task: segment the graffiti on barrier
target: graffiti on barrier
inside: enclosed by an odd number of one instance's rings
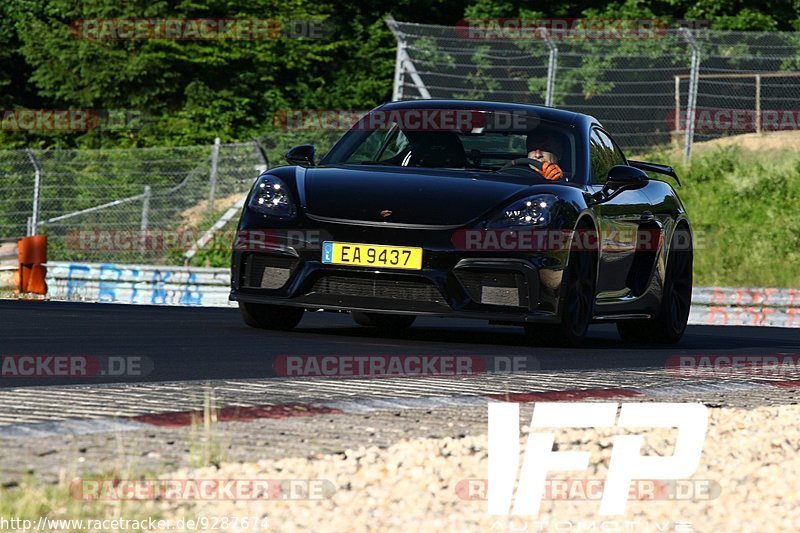
[[[227,294],[230,275],[228,269],[200,269],[194,271],[184,267],[75,263],[49,263],[48,283],[51,285],[50,296],[64,299],[137,304],[201,306],[206,305],[227,305]]]

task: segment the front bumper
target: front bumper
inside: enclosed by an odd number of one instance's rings
[[[475,318],[504,323],[555,322],[563,263],[558,255],[505,254],[491,253],[477,254],[454,250],[423,247],[423,269],[411,271],[342,266],[322,264],[320,250],[299,250],[289,247],[277,247],[271,250],[233,251],[231,300],[317,309]]]

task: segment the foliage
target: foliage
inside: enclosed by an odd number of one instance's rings
[[[800,199],[800,153],[787,150],[765,159],[762,152],[750,151],[737,148],[696,151],[689,166],[685,165],[677,152],[642,154],[634,158],[671,164],[682,178],[683,186],[678,191],[690,217],[697,238],[695,258],[695,284],[776,287],[800,287],[800,213],[796,208]]]
[[[243,3],[232,0],[131,0],[9,0],[0,4],[0,104],[3,108],[120,110],[126,118],[121,128],[99,128],[86,132],[19,132],[0,129],[0,148],[121,148],[155,146],[209,146],[217,136],[224,142],[260,140],[272,166],[280,163],[289,146],[306,142],[316,143],[320,157],[341,132],[283,130],[274,116],[286,110],[366,110],[390,99],[396,43],[384,20],[391,13],[397,20],[453,26],[462,18],[522,17],[532,18],[701,19],[714,29],[800,31],[800,3],[796,0],[661,0],[573,1],[531,4],[520,0],[399,0],[390,5],[377,0],[350,1],[258,0]],[[690,168],[673,161],[687,177],[683,196],[698,229],[709,231],[708,247],[697,254],[698,283],[797,285],[800,281],[797,269],[782,266],[797,264],[799,220],[792,214],[799,195],[800,156],[789,154],[766,161],[754,154],[744,156],[726,152],[698,154]],[[71,28],[79,19],[144,18],[224,18],[322,21],[325,32],[321,39],[297,38],[281,35],[262,40],[78,40]],[[663,39],[614,43],[570,42],[579,60],[560,58],[556,105],[570,105],[562,96],[571,93],[589,97],[613,89],[613,81],[601,78],[605,66],[627,61],[627,53],[635,46],[640,79],[646,82],[649,57],[686,64],[688,50]],[[141,169],[135,161],[110,162],[89,159],[71,161],[58,186],[84,192],[74,199],[63,193],[42,208],[58,211],[95,205],[103,187],[114,186],[117,197],[141,193]],[[17,191],[3,200],[0,221],[20,235],[30,207],[30,171],[26,162],[7,152],[0,162],[4,190]],[[489,49],[478,48],[470,59],[477,67],[467,78],[466,98],[499,89],[489,73]],[[457,56],[439,50],[436,37],[416,42],[418,59],[435,61],[446,75],[456,76]],[[514,63],[503,67],[533,93],[544,95],[544,79],[525,77]],[[522,57],[542,56],[545,69],[547,50],[542,43],[513,42]],[[227,252],[200,251],[194,263],[227,265]],[[721,56],[746,51],[750,37],[738,37],[737,43],[707,52]],[[162,215],[174,217],[190,205],[191,197],[181,198]],[[776,68],[798,69],[800,54]],[[785,258],[779,266],[774,257]]]
[[[113,0],[10,0],[0,5],[0,103],[4,108],[132,110],[141,118],[128,127],[59,133],[0,131],[0,147],[125,147],[208,144],[218,135],[224,142],[262,137],[276,130],[272,115],[284,109],[368,109],[390,99],[396,44],[383,19],[391,12],[398,20],[451,25],[464,18],[517,17],[709,19],[712,29],[800,30],[800,8],[795,0],[762,0],[755,4],[741,0],[725,3],[714,0],[646,2],[627,0],[605,3],[597,0],[530,5],[520,0],[439,0],[435,1],[401,0],[390,7],[376,0],[360,2],[259,0],[243,3],[231,0],[155,1],[136,0],[122,4]],[[297,38],[281,34],[262,40],[102,40],[77,38],[74,26],[79,19],[144,18],[223,18],[321,21],[325,30],[323,38]],[[576,72],[559,77],[557,94],[580,90],[594,94],[609,89],[602,79],[582,87],[581,82],[612,59],[598,54],[597,61],[569,67]],[[473,60],[480,66],[469,81],[469,97],[493,90],[492,80],[484,75],[485,51],[479,50]],[[527,81],[532,92],[544,91],[538,80]],[[434,55],[436,43],[420,43]],[[660,43],[653,42],[653,53],[661,53]],[[591,52],[595,43],[582,43]],[[528,44],[518,44],[524,53]],[[623,55],[625,42],[617,53]]]

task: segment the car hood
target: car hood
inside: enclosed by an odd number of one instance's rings
[[[304,180],[306,210],[312,216],[352,221],[428,225],[462,225],[474,220],[489,210],[501,207],[504,202],[517,193],[543,181],[534,176],[529,177],[465,170],[427,169],[367,166],[355,168],[351,166],[309,168]]]

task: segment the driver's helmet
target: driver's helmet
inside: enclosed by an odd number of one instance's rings
[[[526,146],[527,152],[530,152],[537,148],[554,154],[558,160],[561,160],[563,152],[561,144],[555,136],[543,131],[533,131],[528,134],[526,141]]]

